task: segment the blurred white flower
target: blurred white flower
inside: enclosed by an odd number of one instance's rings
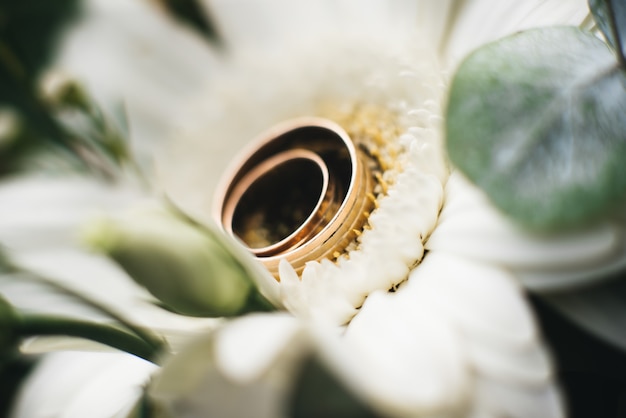
[[[224,49],[205,43],[195,34],[152,9],[150,3],[92,0],[83,21],[69,33],[58,63],[80,77],[102,102],[125,99],[135,144],[145,161],[155,160],[161,187],[179,205],[198,219],[208,220],[214,186],[230,159],[261,131],[285,119],[307,114],[337,120],[355,138],[361,137],[383,166],[375,197],[378,204],[360,235],[335,262],[311,260],[300,278],[286,262],[281,265],[279,283],[266,274],[255,278],[266,296],[295,315],[263,315],[236,320],[170,360],[150,393],[173,416],[223,415],[280,417],[286,414],[284,406],[296,365],[310,352],[316,352],[344,384],[379,413],[392,416],[527,417],[560,417],[563,413],[550,362],[516,277],[535,287],[555,287],[586,279],[615,258],[616,248],[623,244],[623,230],[609,223],[565,236],[536,236],[519,230],[492,208],[483,194],[447,165],[442,146],[441,115],[447,79],[460,59],[474,47],[515,31],[545,24],[579,24],[588,14],[585,1],[488,2],[326,1],[311,2],[224,0],[204,1],[225,41]],[[194,370],[187,386],[175,387],[178,373]],[[30,403],[47,394],[32,389],[20,399]],[[231,388],[222,397],[216,389]]]
[[[124,353],[86,352],[67,351],[49,354],[38,366],[36,372],[25,381],[13,412],[13,416],[32,417],[90,417],[99,418],[126,417],[137,400],[142,396],[143,388],[147,383],[149,375],[158,367],[153,364]]]

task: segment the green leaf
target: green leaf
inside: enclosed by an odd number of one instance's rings
[[[615,49],[619,56],[622,67],[626,68],[626,61],[624,57],[626,56],[626,3],[622,0],[589,0],[589,6],[598,25],[608,41]]]
[[[63,336],[83,338],[92,341],[97,342],[155,363],[157,358],[163,355],[163,344],[155,346],[133,333],[114,325],[92,321],[78,320],[61,316],[25,314],[20,316],[14,328],[14,332],[21,338],[27,338],[37,336]]]
[[[315,418],[319,417],[334,418],[375,418],[379,416],[375,413],[353,394],[346,389],[327,368],[324,364],[317,359],[313,357],[304,363],[296,381],[291,399],[290,412],[289,416],[295,418]]]
[[[14,327],[18,320],[18,316],[13,306],[6,300],[2,294],[0,294],[0,367],[4,362],[16,349],[18,342],[18,338],[14,331]]]
[[[446,113],[447,149],[451,160],[471,180],[484,190],[495,205],[517,221],[529,227],[552,229],[580,225],[606,214],[625,201],[626,192],[626,75],[607,46],[593,35],[568,27],[533,29],[484,46],[473,53],[461,64],[452,82]]]
[[[157,0],[165,9],[177,19],[191,27],[210,41],[219,43],[220,41],[218,34],[214,25],[210,18],[208,10],[200,4],[199,0]]]
[[[1,64],[11,64],[4,68],[18,71],[25,77],[32,79],[37,76],[53,54],[57,36],[66,24],[76,16],[79,5],[79,0],[57,0],[53,1],[45,0],[0,0],[0,37],[2,48]],[[13,61],[8,61],[11,56]]]
[[[79,8],[79,0],[0,0],[0,106],[4,105],[19,113],[24,122],[24,132],[10,147],[0,150],[0,173],[14,169],[15,161],[31,151],[40,149],[42,145],[48,146],[51,144],[62,149],[67,149],[63,139],[66,134],[41,102],[36,89],[36,80],[54,53],[58,36],[64,27],[77,16]],[[43,136],[49,141],[40,141]]]
[[[7,417],[12,416],[11,411],[14,401],[22,386],[29,374],[36,365],[37,358],[17,354],[13,357],[8,359],[4,364],[0,364],[0,417]]]

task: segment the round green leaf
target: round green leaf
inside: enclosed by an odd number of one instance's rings
[[[608,46],[592,35],[568,26],[533,30],[511,36],[478,49],[461,64],[452,83],[446,113],[447,150],[453,163],[488,194],[495,205],[519,222],[534,228],[557,228],[582,224],[600,216],[624,201],[626,194],[626,77]]]

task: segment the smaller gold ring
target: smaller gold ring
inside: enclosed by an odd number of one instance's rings
[[[324,208],[328,207],[334,199],[333,193],[334,185],[329,185],[329,172],[323,160],[313,152],[301,149],[293,149],[278,154],[262,162],[244,176],[228,196],[223,209],[223,224],[228,233],[240,237],[258,258],[282,253],[294,247],[315,233],[324,219]],[[266,231],[263,243],[245,233],[251,228],[250,221],[254,222],[255,212],[259,216],[294,218],[279,237],[273,240],[266,236],[276,231]],[[297,203],[287,195],[290,191],[303,192],[298,187],[298,183],[312,183],[310,187],[305,187],[304,192],[310,192],[311,196],[300,196],[300,201],[304,200],[295,214],[284,213],[284,209]],[[276,227],[276,222],[265,220],[266,226],[256,224],[258,228]]]

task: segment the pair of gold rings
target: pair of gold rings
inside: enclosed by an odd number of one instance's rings
[[[287,259],[299,274],[307,261],[336,258],[354,240],[374,202],[366,196],[371,196],[374,182],[366,161],[367,156],[357,148],[344,129],[330,120],[312,117],[306,117],[286,121],[261,134],[236,161],[218,189],[216,196],[215,216],[227,232],[239,239],[277,278],[280,259]]]

